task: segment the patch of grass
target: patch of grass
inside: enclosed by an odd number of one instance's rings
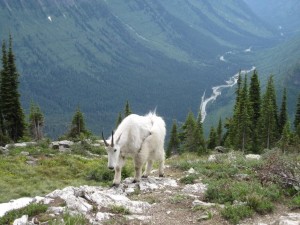
[[[52,225],[62,225],[60,224],[69,225],[84,225],[89,224],[89,222],[85,217],[85,216],[81,214],[75,215],[71,215],[71,214],[67,212],[62,215],[62,217],[60,217],[53,219],[49,221],[47,221],[47,224]]]
[[[196,174],[190,174],[180,179],[180,183],[187,184],[194,184],[196,179],[197,179],[200,177]]]
[[[35,216],[42,213],[46,212],[48,208],[48,206],[43,204],[31,204],[25,207],[7,212],[4,216],[0,218],[0,224],[11,224],[15,219],[19,218],[24,215],[28,215],[30,217]]]
[[[211,220],[213,216],[213,213],[210,211],[208,211],[206,212],[197,219],[197,221],[200,221],[198,222],[205,220]]]
[[[252,216],[254,212],[249,206],[245,205],[228,205],[221,211],[221,215],[232,224],[238,224],[240,221],[241,220],[245,218],[250,217]]]
[[[110,212],[116,214],[126,215],[130,215],[131,214],[130,210],[123,206],[119,205],[111,205],[110,208]]]
[[[274,208],[274,206],[270,200],[263,196],[256,193],[253,193],[247,196],[247,201],[246,201],[248,206],[255,211],[260,214],[265,214],[273,212]]]
[[[89,159],[74,155],[58,154],[50,157],[42,155],[37,157],[37,162],[34,166],[27,164],[27,157],[23,156],[10,156],[0,157],[0,202],[6,202],[14,198],[19,198],[25,196],[33,196],[46,194],[56,189],[71,185],[75,186],[86,185],[99,185],[99,181],[95,179],[88,179],[87,175],[93,170],[97,170],[97,168],[106,168],[107,159]],[[111,176],[107,173],[108,177],[100,181],[102,186],[108,185],[112,180],[113,172],[110,170]]]
[[[175,195],[170,198],[170,202],[173,204],[177,204],[182,202],[187,199],[187,196],[185,195],[177,194]]]
[[[292,199],[290,203],[290,208],[295,209],[300,209],[300,192],[299,194],[292,198]]]

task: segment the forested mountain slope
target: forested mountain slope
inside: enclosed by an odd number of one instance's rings
[[[243,1],[195,0],[182,1],[176,0],[161,1],[155,0],[148,1],[138,0],[127,1],[83,0],[46,0],[42,1],[28,0],[2,0],[0,4],[0,36],[2,40],[8,38],[8,34],[12,33],[18,69],[21,75],[21,93],[23,106],[28,109],[31,100],[39,104],[46,117],[47,133],[52,136],[60,135],[67,129],[72,115],[78,105],[86,116],[88,127],[98,134],[102,129],[113,129],[118,112],[123,109],[125,101],[129,100],[135,113],[144,113],[157,107],[157,112],[169,121],[174,118],[183,121],[189,109],[197,111],[201,97],[204,91],[244,67],[252,66],[253,60],[242,54],[236,57],[234,62],[223,63],[219,58],[221,54],[233,50],[241,52],[250,46],[269,46],[276,42],[274,31],[257,17]]]

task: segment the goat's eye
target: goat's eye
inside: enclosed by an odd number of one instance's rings
[[[116,150],[118,149],[114,149],[114,152],[118,151]]]

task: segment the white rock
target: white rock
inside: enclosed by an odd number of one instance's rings
[[[45,197],[36,196],[35,198],[34,196],[34,202],[39,203],[44,202],[45,198]]]
[[[126,215],[125,217],[129,220],[136,220],[134,219],[139,220],[145,222],[150,222],[152,218],[151,216],[136,215]]]
[[[96,214],[96,216],[95,220],[100,222],[101,221],[111,219],[109,218],[115,215],[110,213],[105,213],[99,212]]]
[[[257,154],[247,154],[249,155],[245,155],[245,158],[248,160],[260,160],[261,156]]]
[[[0,206],[0,217],[1,217],[7,212],[12,210],[21,208],[26,206],[35,201],[33,200],[35,199],[27,197],[23,197],[15,200],[11,200],[10,202],[6,203],[1,203]]]
[[[56,215],[62,214],[66,209],[65,207],[49,207],[47,211],[47,212],[52,213]]]
[[[209,203],[198,200],[195,200],[192,202],[193,206],[199,206],[208,207],[212,207],[216,205],[215,203]]]
[[[61,141],[59,141],[59,145],[61,145],[68,148],[69,147],[73,145],[75,143],[73,141],[63,140]]]
[[[210,155],[208,158],[208,162],[215,162],[217,159],[216,155],[212,154],[214,155]]]
[[[288,213],[282,216],[276,221],[270,224],[275,225],[300,225],[300,213]]]
[[[191,167],[188,171],[189,174],[195,174],[197,172],[192,168]]]
[[[22,152],[21,150],[20,155],[26,156],[29,156],[29,152],[23,151]]]
[[[207,189],[207,185],[202,183],[198,183],[194,184],[189,184],[184,187],[182,191],[186,193],[193,194],[203,194]]]
[[[13,225],[28,225],[28,215],[23,215],[22,217],[15,220],[14,219]]]

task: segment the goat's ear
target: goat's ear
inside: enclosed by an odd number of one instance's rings
[[[106,147],[110,146],[109,145],[104,137],[103,132],[102,133],[102,138]]]
[[[114,132],[112,131],[111,145],[111,147],[114,147],[114,142],[113,135],[114,137]]]

